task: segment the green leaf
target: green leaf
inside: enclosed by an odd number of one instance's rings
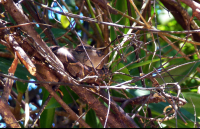
[[[199,102],[200,94],[195,93],[191,92],[182,92],[182,93],[184,97],[187,101],[187,102],[186,106],[185,104],[183,108],[190,112],[192,114],[194,114],[194,108],[195,105],[196,115],[199,119],[200,117],[200,107]],[[194,106],[192,105],[194,104]],[[193,116],[194,118],[194,115]]]
[[[63,15],[61,15],[61,23],[63,27],[63,28],[67,28],[70,24],[70,21],[68,20],[69,18],[67,16]]]
[[[17,81],[16,84],[17,89],[18,93],[21,92],[21,93],[25,93],[26,90],[28,86],[28,84],[26,83],[21,82]]]
[[[66,86],[66,89],[65,86],[60,86],[60,88],[59,89],[63,92],[64,96],[63,97],[63,101],[67,104],[73,103],[74,101],[73,100],[74,98],[75,101],[79,98],[78,95],[73,92],[70,88]],[[72,98],[73,96],[73,99]]]
[[[142,96],[150,94],[150,91],[146,90],[142,90],[138,89],[134,90],[135,89],[126,89],[127,92],[133,96],[138,97],[138,96]]]
[[[176,66],[181,65],[183,66],[180,66],[174,69],[171,68],[171,70],[169,69],[170,71],[167,73],[163,73],[162,76],[163,76],[166,83],[168,82],[172,82],[172,78],[170,77],[168,73],[170,73],[170,75],[172,75],[176,82],[177,82],[181,83],[185,81],[188,77],[185,77],[185,75],[189,75],[188,76],[193,72],[194,72],[199,65],[200,63],[199,61],[183,61],[179,62],[177,61],[175,66],[173,68]],[[160,85],[161,83],[162,85],[163,81],[161,78],[157,78],[157,79]]]
[[[127,66],[127,69],[132,69],[142,66],[150,64],[152,61],[152,63],[160,61],[160,58],[151,60],[143,61],[139,62],[141,63],[135,63],[131,65]],[[161,58],[161,60],[164,60],[166,58]]]
[[[88,10],[90,13],[91,17],[95,19],[96,17],[93,11],[92,6],[90,2],[90,0],[86,0],[88,6]],[[99,24],[95,23],[95,25],[98,31],[102,38],[104,38],[102,36],[102,32],[99,26]]]
[[[19,78],[27,80],[27,76],[29,76],[29,77],[34,79],[35,77],[31,75],[28,71],[24,66],[23,64],[18,64],[17,68],[14,75],[15,76]],[[10,60],[3,58],[0,57],[0,72],[2,72],[6,74],[8,73],[8,70],[11,65],[13,60]]]
[[[113,7],[118,10],[122,12],[126,12],[127,15],[127,9],[128,11],[127,5],[127,1],[123,0],[116,0],[118,1],[112,0],[113,5],[110,5]],[[119,14],[118,15],[112,14],[111,15],[112,20],[115,24],[115,22],[119,21],[118,24],[125,25],[129,26],[130,25],[129,20],[130,19],[126,18],[123,16]],[[111,27],[110,36],[111,36],[111,40],[114,40],[116,37],[117,36],[115,32],[113,27]],[[124,29],[119,28],[122,32],[126,34],[127,33],[129,29],[126,28]],[[117,34],[120,34],[118,31]],[[113,6],[114,5],[116,6]]]
[[[180,117],[177,117],[177,125],[180,129],[181,127],[184,128],[182,127],[187,128],[192,128],[194,125],[194,114],[192,114],[183,108],[180,108],[179,112],[185,116],[184,119],[185,117],[188,119],[185,119],[188,124],[186,126],[185,124],[181,119]],[[164,118],[164,115],[162,115],[160,116],[161,113],[163,113],[163,109],[170,104],[161,102],[157,104],[151,103],[153,104],[149,104],[149,106],[151,109],[153,117],[159,116],[159,118]],[[162,122],[165,124],[169,126],[170,127],[174,127],[172,128],[176,127],[176,120],[174,119],[171,120]]]
[[[55,28],[51,28],[52,33],[53,32],[55,37],[59,37],[66,33],[66,30],[64,29]],[[69,33],[70,35],[70,32]]]
[[[52,126],[53,121],[55,112],[55,109],[56,105],[55,107],[56,100],[53,98],[51,98],[50,102],[49,102],[47,106],[48,106],[48,105],[51,105],[51,109],[50,106],[49,107],[48,109],[46,108],[43,112],[40,117],[40,127],[43,128],[51,128]],[[47,90],[43,87],[42,90],[43,95],[43,99],[42,102],[44,103],[47,98],[49,94]]]
[[[125,75],[119,74],[117,74],[113,76],[113,80],[125,80],[126,81],[132,79],[131,77]],[[120,63],[112,70],[115,71],[125,66],[123,63]],[[121,70],[120,71],[120,72],[130,75],[129,71],[126,67]]]
[[[103,127],[95,113],[94,110],[91,109],[87,112],[85,120],[87,124],[93,128],[102,128]]]
[[[130,93],[130,89],[126,89],[126,90],[124,90],[122,93],[121,91],[111,90],[111,92],[110,92],[112,96],[121,97],[121,98],[126,98],[128,96],[129,98],[132,98],[136,96],[134,96]],[[124,94],[126,94],[124,95]],[[126,96],[125,96],[126,95]]]
[[[48,128],[52,127],[52,125],[54,117],[55,112],[55,108],[60,107],[61,107],[59,103],[54,99],[56,98],[51,98],[51,100],[50,100],[42,114],[41,113],[40,124],[41,128]],[[64,100],[66,104],[72,103],[73,101],[70,95],[69,96],[69,91],[75,100],[79,97],[73,92],[72,91],[72,90],[68,88],[68,92],[63,85],[59,89],[63,92],[64,96],[63,95],[63,100]],[[44,88],[42,88],[43,100],[43,104],[49,95],[49,92]]]
[[[41,115],[40,118],[40,128],[51,128],[52,127],[53,119],[54,121],[55,108],[50,108],[52,109],[45,109]]]
[[[60,104],[56,101],[54,97],[52,97],[47,105],[45,109],[50,109],[60,107]],[[43,98],[42,102],[44,103],[49,95],[49,93],[43,86],[42,90]]]
[[[67,104],[73,103],[73,100],[74,98],[75,102],[77,98],[78,100],[78,97],[71,89],[67,87],[68,90],[65,90],[67,89],[63,86],[59,86],[61,87],[59,88],[62,92],[64,96],[63,96],[62,100]],[[51,99],[47,105],[45,109],[47,109],[61,107],[59,103],[54,99],[56,98],[51,98]],[[43,101],[45,101],[49,94],[47,90],[43,88],[44,93],[43,93],[45,100]],[[59,93],[56,94],[60,95]],[[72,100],[72,96],[73,98]]]
[[[75,0],[65,0],[65,3],[69,6],[74,6],[72,7],[76,6]]]

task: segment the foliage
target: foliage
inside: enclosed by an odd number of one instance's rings
[[[45,102],[49,95],[52,97],[46,106],[39,120],[35,126],[44,128],[49,127],[90,127],[94,128],[111,127],[185,127],[190,128],[195,127],[199,127],[200,108],[198,104],[200,89],[199,50],[200,38],[198,33],[193,31],[199,29],[199,19],[190,3],[183,0],[178,1],[166,0],[155,1],[147,0],[83,0],[40,1],[36,0],[34,2],[28,1],[12,0],[8,2],[0,2],[0,40],[0,86],[2,91],[0,100],[9,105],[10,111],[13,115],[13,121],[20,121],[18,126],[25,127],[25,114],[27,114],[25,107],[25,103],[29,103],[30,109],[29,126],[31,126],[39,110]],[[109,55],[104,60],[104,67],[100,69],[94,69],[80,61],[70,62],[70,59],[66,57],[66,61],[57,54],[54,49],[45,49],[51,46],[63,46],[67,47],[71,50],[75,50],[81,42],[93,47],[92,50],[99,47],[103,51],[103,55]],[[21,10],[23,15],[29,20],[29,24],[22,22],[25,20],[18,21],[11,9],[6,4],[14,4]],[[12,77],[11,66],[15,65],[13,61],[16,54],[18,58],[18,63],[16,71]],[[6,117],[0,112],[2,117],[1,123],[7,124],[3,126],[12,127],[12,123],[6,122]],[[69,72],[79,69],[75,76]],[[74,63],[80,62],[82,70]],[[31,25],[35,31],[27,31]],[[31,35],[36,32],[38,39]],[[51,89],[57,89],[55,95]],[[10,83],[13,78],[15,80],[13,85]],[[22,57],[24,51],[26,57]],[[91,79],[84,79],[90,77],[91,74]],[[9,89],[9,83],[12,88]],[[200,4],[197,0],[196,4]],[[140,13],[138,15],[137,8]],[[14,39],[12,43],[10,39]],[[64,64],[64,68],[60,63]],[[29,97],[25,95],[27,92]],[[97,76],[94,80],[94,75]],[[9,98],[7,101],[5,97]],[[102,49],[108,47],[108,49]]]

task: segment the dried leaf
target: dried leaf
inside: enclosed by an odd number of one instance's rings
[[[13,76],[15,72],[17,67],[18,62],[18,58],[15,52],[15,57],[13,61],[13,62],[8,70],[8,72],[13,74]]]

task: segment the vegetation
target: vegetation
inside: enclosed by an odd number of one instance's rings
[[[1,127],[53,127],[57,128],[66,127],[116,127],[120,128],[129,127],[161,128],[162,127],[199,127],[200,106],[198,102],[200,90],[199,86],[200,82],[199,54],[200,36],[199,26],[200,22],[200,2],[197,0],[33,0],[0,0],[0,84],[1,92],[0,103]]]

